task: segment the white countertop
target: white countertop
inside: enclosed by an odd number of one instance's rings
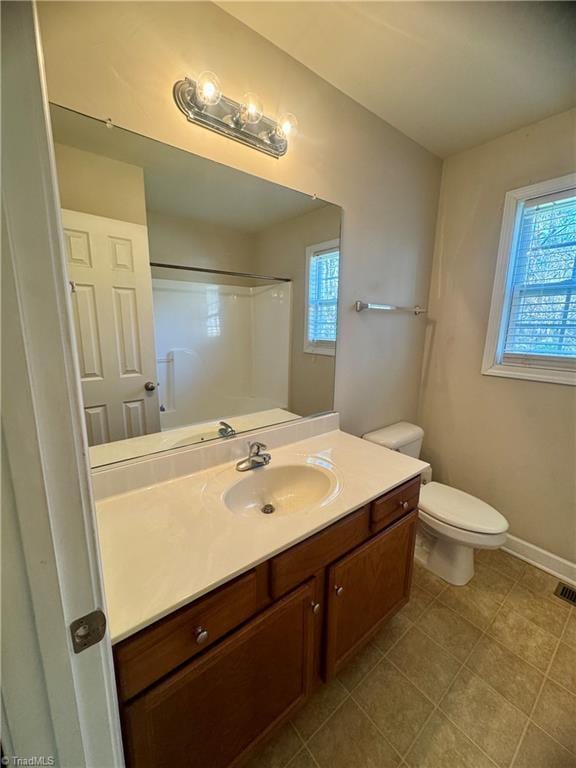
[[[216,504],[209,490],[217,485],[218,477],[233,466],[233,462],[153,486],[101,500],[96,505],[107,605],[108,622],[113,644],[121,640],[242,573],[313,534],[424,470],[428,464],[338,431],[329,432],[272,450],[272,466],[303,461],[306,456],[313,455],[329,462],[335,467],[340,483],[339,493],[326,504],[284,516],[235,514],[222,505]]]

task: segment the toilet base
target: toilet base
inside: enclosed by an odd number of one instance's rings
[[[458,586],[462,586],[468,583],[474,576],[474,549],[467,545],[460,544],[450,541],[437,539],[431,551],[426,565],[427,569],[449,583]]]
[[[429,534],[423,527],[419,526],[416,543],[415,554],[415,559],[425,568],[449,583],[458,586],[462,586],[468,583],[474,576],[474,547],[457,543],[451,540],[440,539]]]
[[[474,577],[474,553],[476,549],[497,549],[505,544],[507,536],[505,532],[500,534],[485,534],[458,529],[436,520],[420,510],[415,554],[415,558],[427,569],[447,582],[456,586],[464,586]]]

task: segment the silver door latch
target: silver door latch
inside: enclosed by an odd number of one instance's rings
[[[70,625],[70,630],[72,638],[73,649],[75,653],[79,653],[102,640],[105,634],[106,628],[106,615],[100,610],[96,610],[74,621]]]

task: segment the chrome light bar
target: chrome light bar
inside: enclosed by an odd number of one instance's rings
[[[279,159],[286,153],[288,146],[287,134],[291,126],[289,121],[293,116],[289,115],[276,121],[262,114],[255,122],[243,119],[246,109],[246,105],[231,99],[219,93],[216,103],[208,103],[202,100],[197,81],[190,78],[176,81],[173,88],[173,97],[178,107],[190,122],[197,124]]]

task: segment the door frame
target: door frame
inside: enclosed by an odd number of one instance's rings
[[[110,636],[78,654],[73,652],[69,623],[105,605],[78,368],[66,271],[63,234],[39,28],[35,3],[27,1],[2,3],[2,64],[3,224],[4,260],[2,267],[4,292],[3,313],[10,312],[2,333],[2,369],[4,468],[13,489],[13,512],[20,538],[25,572],[21,587],[27,591],[33,622],[9,627],[13,638],[24,632],[34,636],[46,694],[43,713],[52,725],[55,765],[115,768],[124,764]],[[3,747],[15,755],[26,757],[39,746],[33,722],[22,722],[29,690],[17,685],[18,669],[3,670],[2,710],[9,739]]]

